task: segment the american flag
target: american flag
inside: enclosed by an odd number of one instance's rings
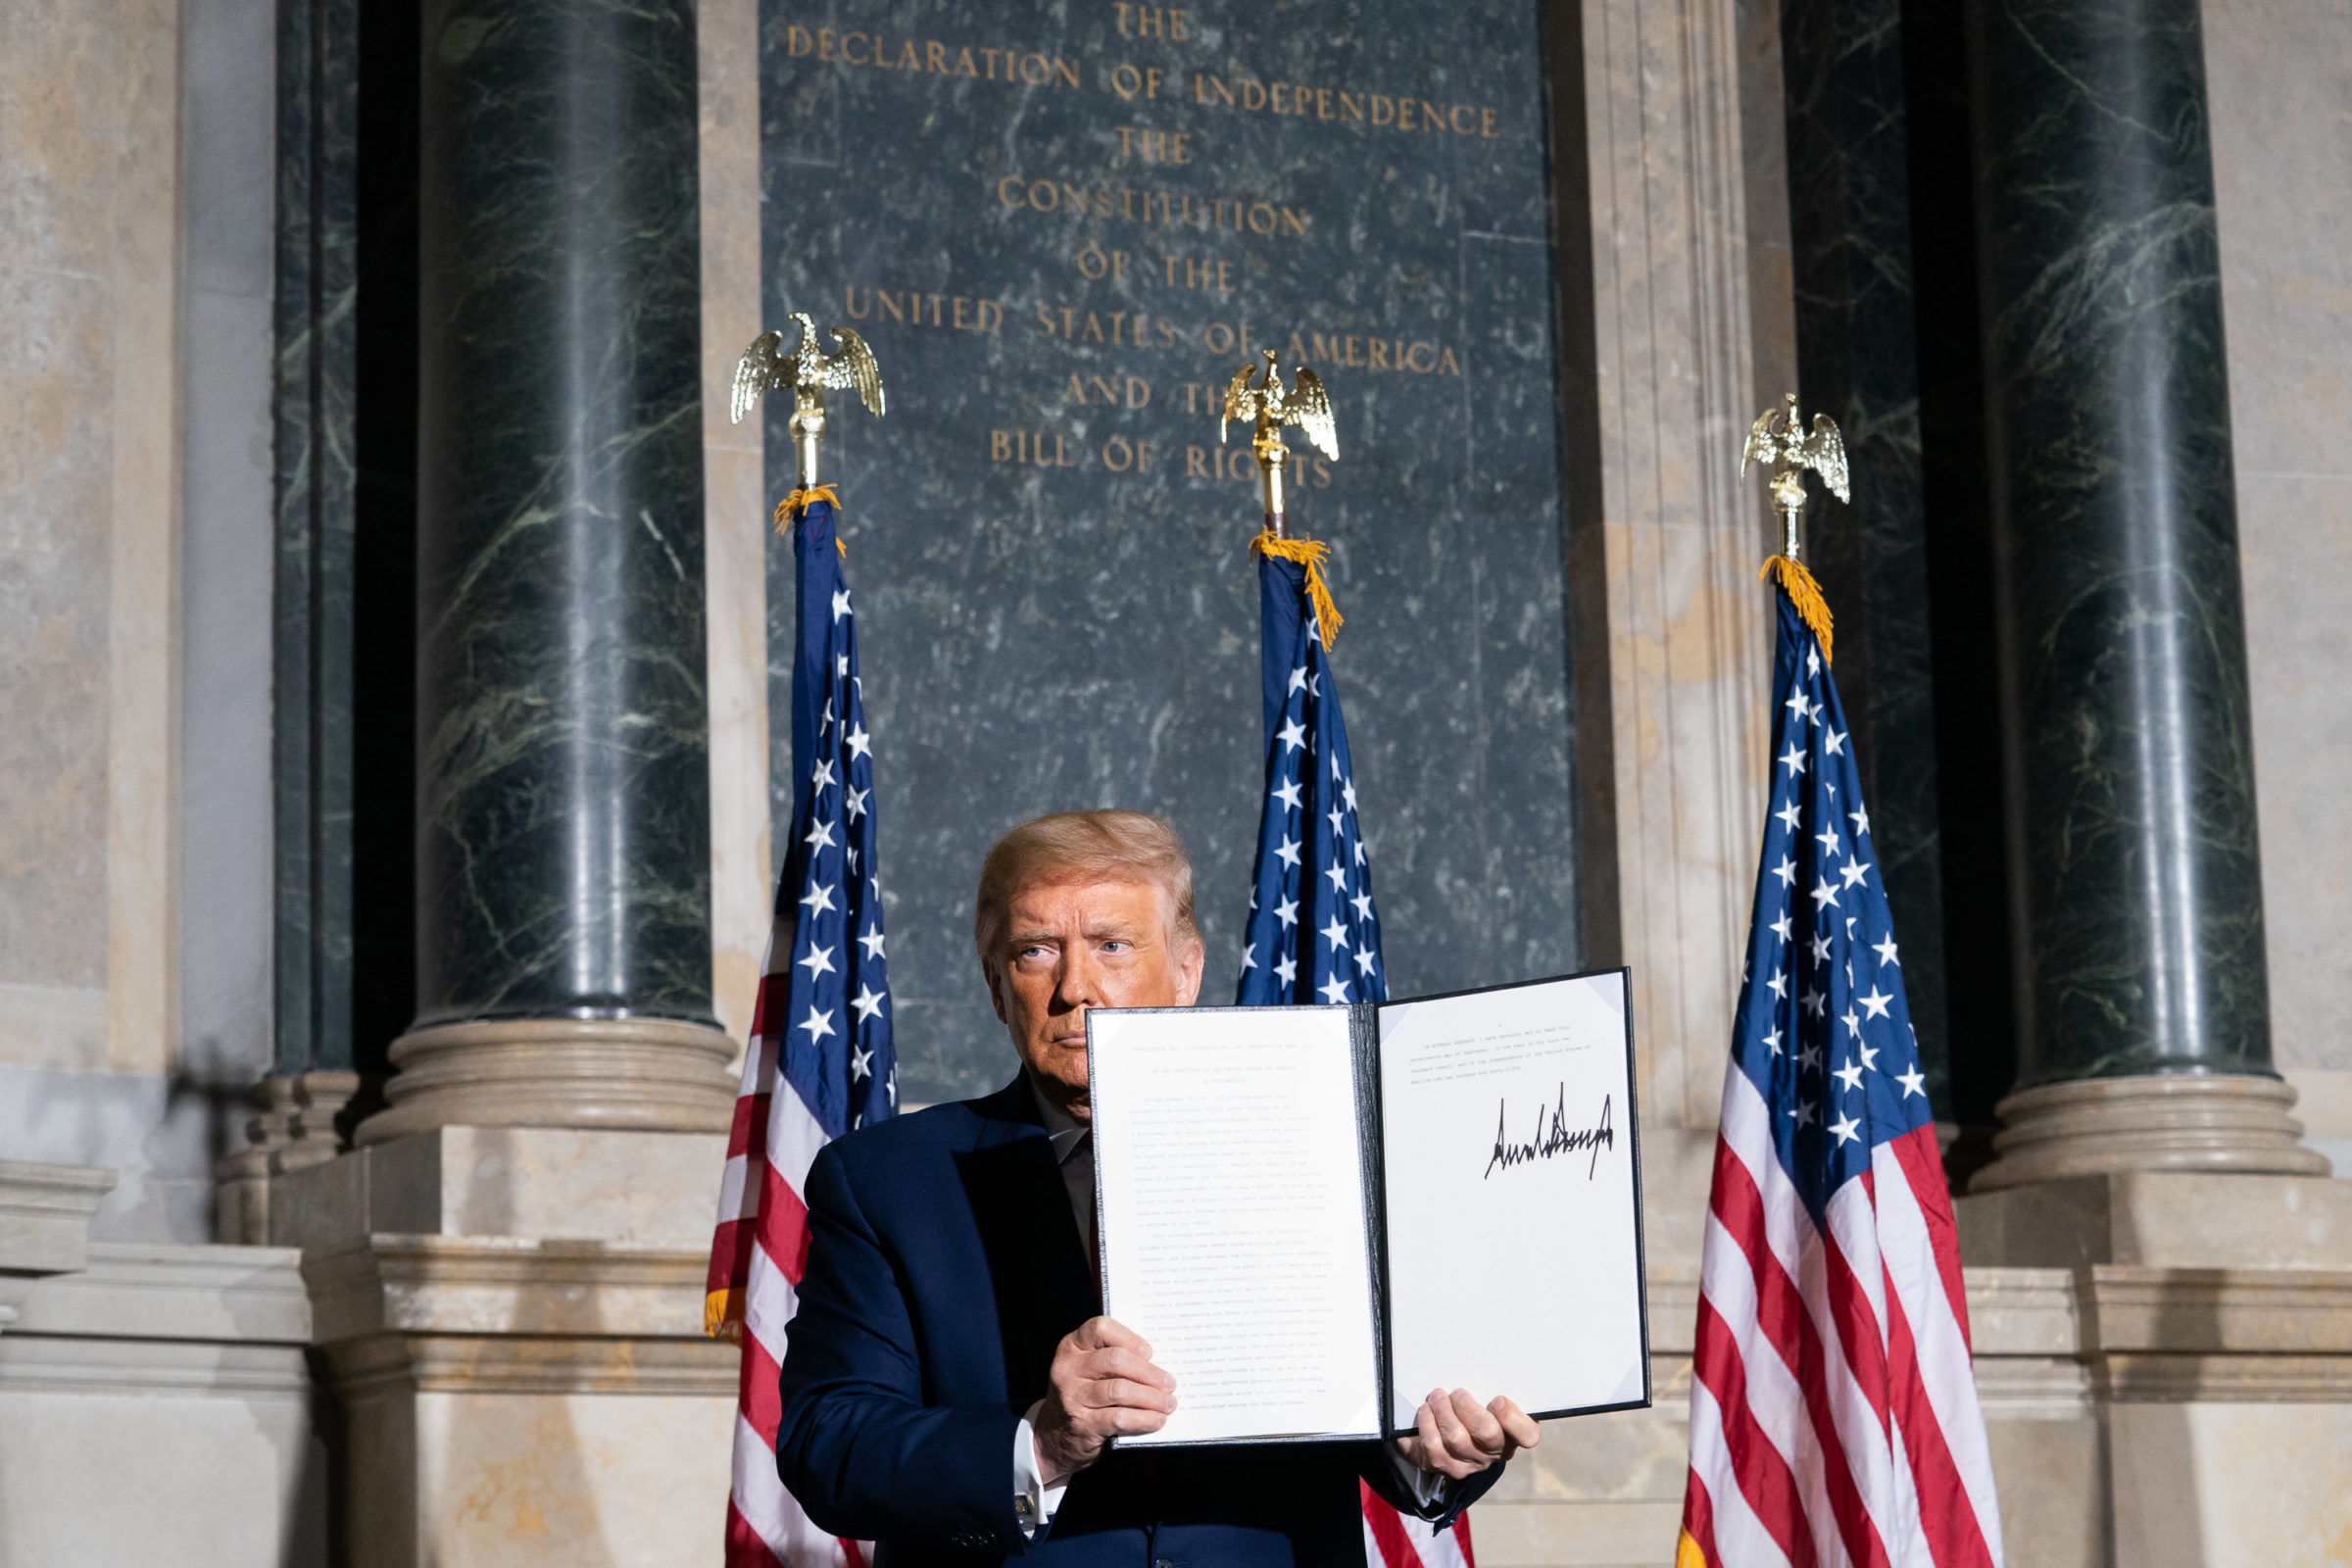
[[[809,1165],[825,1143],[896,1109],[895,1061],[878,869],[870,737],[864,724],[851,598],[840,569],[829,486],[810,499],[797,491],[778,515],[799,510],[795,535],[798,635],[793,677],[794,811],[775,901],[775,918],[732,1128],[708,1286],[706,1326],[714,1334],[738,1334],[742,1356],[725,1547],[726,1568],[812,1568],[826,1564],[863,1565],[870,1551],[816,1530],[779,1482],[774,1448],[779,1411],[778,1374],[809,1243],[803,1193]]]
[[[1972,1371],[1966,1305],[1954,1227],[1902,982],[1901,965],[1847,730],[1823,646],[1785,591],[1778,594],[1772,797],[1714,1165],[1690,1394],[1690,1460],[1677,1568],[1759,1568],[1763,1564],[1999,1565],[2002,1555],[1992,1475]]]
[[[1320,580],[1322,544],[1258,538],[1266,787],[1238,1005],[1385,1001],[1385,972],[1346,732],[1318,604],[1329,610]],[[1475,1568],[1466,1510],[1444,1532],[1403,1516],[1364,1486],[1361,1496],[1367,1562],[1389,1568]]]

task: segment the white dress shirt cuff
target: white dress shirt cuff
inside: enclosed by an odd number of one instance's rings
[[[1035,1422],[1042,1405],[1042,1398],[1027,1409],[1016,1430],[1013,1457],[1014,1509],[1025,1540],[1034,1540],[1037,1532],[1050,1525],[1065,1493],[1067,1483],[1049,1488],[1044,1485],[1035,1437]]]
[[[1447,1480],[1444,1475],[1422,1469],[1405,1458],[1397,1442],[1392,1440],[1384,1446],[1397,1480],[1414,1497],[1424,1512],[1436,1505],[1444,1494]]]

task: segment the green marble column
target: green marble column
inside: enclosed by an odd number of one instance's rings
[[[368,1140],[450,1122],[661,1127],[724,1126],[727,1042],[711,1023],[699,317],[696,41],[693,0],[429,0],[423,12],[419,181],[417,1019],[394,1051],[393,1108],[365,1126]]]
[[[1990,443],[2019,1021],[2019,1094],[2004,1104],[2003,1157],[1977,1186],[2064,1171],[2024,1157],[2044,1132],[2112,1167],[2188,1163],[2214,1168],[2298,1168],[2271,1060],[2262,906],[2217,240],[2197,0],[1968,0]],[[2278,1124],[2250,1141],[2280,1152],[2271,1164],[2222,1157],[2234,1136],[2203,1136],[2252,1105]],[[2194,1104],[2204,1154],[2178,1160],[2155,1125]],[[2131,1104],[2138,1142],[2127,1150],[2093,1124]],[[2148,1074],[2180,1078],[2171,1089],[2145,1085]]]

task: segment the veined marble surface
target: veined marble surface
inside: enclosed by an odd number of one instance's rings
[[[953,1099],[997,1087],[1011,1067],[969,949],[972,885],[993,837],[1037,812],[1118,804],[1172,815],[1194,852],[1210,997],[1232,994],[1263,773],[1254,568],[1244,551],[1261,519],[1254,469],[1241,441],[1219,445],[1213,410],[1236,367],[1265,346],[1309,359],[1336,400],[1342,459],[1303,463],[1291,523],[1333,547],[1332,586],[1347,623],[1336,644],[1393,995],[1565,972],[1579,959],[1541,8],[1522,0],[1355,7],[1313,22],[1236,3],[1139,11],[1034,0],[964,14],[902,0],[861,0],[820,15],[771,1],[761,16],[766,324],[796,308],[869,336],[890,393],[885,419],[849,406],[830,416],[826,463],[840,485],[876,766],[903,1086],[910,1100]],[[770,545],[771,712],[790,684],[790,556]],[[765,403],[769,497],[789,485],[788,399]],[[770,724],[777,810],[790,800],[789,727]]]
[[[2268,1073],[2271,1059],[2261,884],[2220,276],[2197,4],[2177,0],[2123,10],[2040,0],[1983,0],[1968,13],[1980,56],[1987,354],[2013,862],[2025,926],[2012,934],[2021,969],[2020,1085],[2162,1070]]]
[[[450,2],[426,8],[422,92],[419,501],[419,1024],[533,1015],[710,1017],[710,863],[698,281],[696,44],[692,5],[533,2],[485,14]]]

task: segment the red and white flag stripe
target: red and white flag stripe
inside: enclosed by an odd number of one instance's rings
[[[1691,1458],[1678,1568],[1741,1568],[1769,1564],[1869,1568],[1997,1568],[2002,1559],[1989,1455],[1971,1368],[1964,1294],[1949,1207],[1932,1126],[1919,1127],[1879,1147],[1868,1169],[1830,1197],[1827,1235],[1817,1230],[1771,1143],[1768,1108],[1753,1082],[1736,1066],[1729,1072],[1703,1257],[1691,1401]]]
[[[738,1338],[742,1352],[725,1540],[725,1568],[862,1568],[871,1555],[866,1544],[827,1536],[808,1520],[778,1478],[775,1449],[779,1413],[778,1374],[809,1245],[804,1193],[809,1168],[828,1138],[813,1113],[778,1072],[779,1011],[784,1004],[786,975],[763,973],[732,1127],[706,1303],[706,1326],[712,1334]],[[781,921],[771,937],[769,964],[791,950],[791,925]]]
[[[1447,1528],[1440,1531],[1424,1521],[1402,1515],[1367,1486],[1359,1483],[1367,1568],[1475,1568],[1467,1511],[1459,1512]]]

